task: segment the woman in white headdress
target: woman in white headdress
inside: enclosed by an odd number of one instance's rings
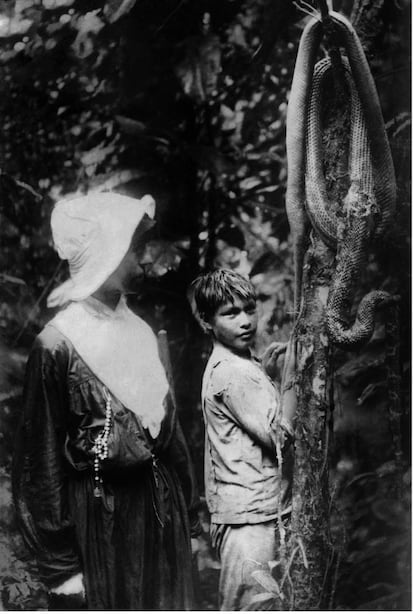
[[[50,295],[48,305],[63,307],[37,337],[28,360],[23,416],[16,443],[13,474],[14,497],[20,526],[27,544],[37,557],[40,576],[50,590],[50,609],[135,610],[192,609],[192,577],[190,536],[198,534],[197,501],[190,459],[169,392],[166,376],[158,356],[156,338],[148,325],[128,309],[125,297],[141,280],[149,261],[146,246],[154,212],[154,200],[148,195],[139,200],[113,193],[106,193],[59,202],[54,208],[51,221],[54,244],[61,258],[69,262],[70,278]]]

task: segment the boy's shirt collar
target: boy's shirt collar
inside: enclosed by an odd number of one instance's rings
[[[231,358],[235,359],[246,360],[256,363],[260,365],[261,363],[259,359],[249,350],[249,355],[242,356],[234,352],[230,349],[220,343],[214,342],[213,349],[210,358],[216,364],[222,360]]]

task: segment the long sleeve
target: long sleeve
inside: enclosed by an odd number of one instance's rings
[[[275,454],[279,427],[278,417],[279,409],[279,394],[257,367],[247,369],[238,365],[222,361],[214,370],[214,382],[215,394],[222,397],[223,403],[230,418],[258,444],[262,447]]]
[[[31,353],[27,366],[22,419],[17,433],[13,469],[13,492],[18,520],[26,544],[37,558],[40,575],[45,584],[50,587],[57,586],[81,570],[76,544],[75,530],[70,515],[68,497],[67,479],[63,463],[62,450],[66,436],[65,419],[66,402],[65,391],[66,360],[62,352],[51,352],[38,337]]]

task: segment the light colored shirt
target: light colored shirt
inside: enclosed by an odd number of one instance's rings
[[[203,413],[206,425],[205,448],[205,475],[207,504],[214,523],[241,524],[264,522],[275,518],[289,509],[291,459],[285,459],[279,471],[276,448],[280,425],[280,397],[277,389],[254,358],[243,358],[221,345],[215,344],[204,373],[202,392]]]

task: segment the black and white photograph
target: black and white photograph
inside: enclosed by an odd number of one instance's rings
[[[411,611],[411,0],[0,0],[0,611]]]

